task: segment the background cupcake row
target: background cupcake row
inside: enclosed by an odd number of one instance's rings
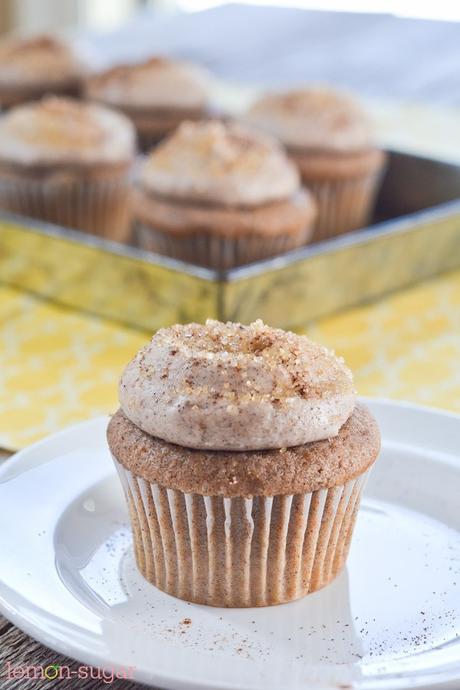
[[[214,268],[229,268],[364,226],[369,218],[383,168],[384,156],[374,144],[371,122],[359,104],[349,95],[322,88],[309,88],[261,97],[242,117],[251,128],[269,133],[281,143],[310,197],[308,212],[299,213],[299,193],[274,196],[267,192],[255,205],[244,199],[210,199],[216,207],[212,215],[207,198],[203,216],[203,195],[174,195],[166,225],[157,205],[172,202],[152,187],[142,189],[144,203],[132,203],[139,202],[139,175],[132,174],[132,151],[126,122],[108,123],[109,113],[100,108],[78,109],[75,101],[54,101],[18,108],[18,104],[53,94],[80,96],[83,100],[117,109],[133,123],[141,149],[148,152],[185,121],[227,120],[220,138],[234,143],[233,123],[211,106],[211,82],[207,73],[196,65],[154,57],[140,64],[119,66],[91,76],[68,45],[54,37],[44,36],[31,39],[5,39],[0,46],[0,101],[4,109],[11,108],[0,120],[0,206],[15,212],[125,242],[140,242],[146,249]],[[195,158],[199,166],[210,169],[223,154],[218,141],[207,138],[208,153]],[[190,152],[176,147],[176,169],[180,170]],[[181,222],[168,222],[192,202]],[[133,233],[132,220],[140,220],[135,208],[143,208],[142,221]],[[243,146],[232,152],[233,157],[249,157]],[[250,182],[263,181],[263,171],[256,169]],[[194,191],[196,173],[192,169],[188,189]],[[147,165],[154,166],[158,155],[154,150]],[[258,142],[249,135],[249,154]],[[227,183],[240,172],[226,171]],[[145,213],[146,206],[155,207],[155,213]],[[206,188],[208,177],[199,183]]]

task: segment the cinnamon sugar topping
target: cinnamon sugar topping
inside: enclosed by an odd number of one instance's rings
[[[202,68],[186,62],[176,61],[162,57],[153,57],[141,63],[116,66],[87,80],[86,91],[88,97],[121,107],[145,108],[202,109],[206,106],[209,96],[209,77],[206,71]]]
[[[233,205],[256,205],[287,198],[299,190],[299,178],[294,166],[290,163],[279,145],[272,139],[235,124],[226,124],[216,121],[192,123],[184,122],[174,134],[153,152],[146,163],[142,176],[142,184],[151,191],[168,196]]]
[[[86,162],[97,161],[127,161],[133,156],[135,139],[133,127],[129,120],[122,115],[103,107],[87,104],[68,98],[49,97],[37,102],[31,103],[12,109],[0,119],[0,157],[7,160],[29,163],[65,160]]]
[[[16,85],[41,83],[46,84],[59,84],[82,77],[83,67],[70,45],[55,36],[44,34],[27,38],[19,37],[7,37],[0,41],[0,83]]]
[[[269,94],[256,101],[248,112],[245,119],[251,124],[278,137],[287,145],[292,147],[344,151],[366,150],[372,143],[372,126],[369,116],[357,101],[347,93],[324,87],[311,87],[275,94]]]
[[[146,432],[177,444],[196,448],[231,449],[284,448],[334,436],[352,412],[355,400],[351,373],[333,353],[303,336],[268,327],[259,320],[249,326],[208,320],[205,325],[191,324],[161,329],[125,370],[120,387],[121,406],[129,419]]]

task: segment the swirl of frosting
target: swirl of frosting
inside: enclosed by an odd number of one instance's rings
[[[48,97],[41,101],[19,106],[10,110],[0,118],[0,159],[19,164],[31,164],[69,162],[82,163],[119,163],[131,160],[135,150],[135,134],[133,125],[124,115],[100,106],[87,104],[67,98]]]
[[[288,159],[280,145],[271,138],[235,124],[227,124],[218,121],[184,122],[170,138],[161,144],[151,153],[144,166],[141,175],[141,183],[147,190],[159,195],[191,201],[208,202],[231,206],[255,206],[288,198],[299,190],[300,185],[298,173],[295,167]]]
[[[158,57],[153,57],[145,62],[138,64],[117,66],[88,79],[86,87],[87,96],[115,106],[141,108],[159,108],[200,109],[204,108],[208,100],[209,88],[209,77],[206,71],[202,68],[186,62],[176,61]]]
[[[255,102],[244,117],[245,121],[277,137],[287,146],[298,148],[318,149],[342,152],[352,152],[366,149],[373,144],[373,134],[370,118],[358,102],[348,94],[327,88],[316,87],[294,90],[280,94],[268,94]]]
[[[83,73],[83,66],[71,46],[59,38],[48,35],[40,35],[28,38],[7,37],[0,42],[0,83],[13,86],[20,85],[33,85],[40,83],[57,85],[80,78]]]
[[[333,353],[303,336],[268,327],[259,320],[248,326],[208,320],[204,326],[199,324],[178,325],[159,330],[148,345],[142,349],[128,365],[122,375],[119,391],[121,407],[125,415],[137,426],[148,434],[185,447],[218,450],[252,450],[291,447],[336,436],[355,407],[355,395],[351,372]]]

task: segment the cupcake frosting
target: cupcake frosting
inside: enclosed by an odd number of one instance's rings
[[[290,447],[335,437],[355,407],[355,394],[351,372],[333,353],[303,336],[268,327],[259,320],[249,326],[208,320],[204,326],[199,324],[178,325],[159,330],[150,343],[139,352],[126,368],[122,376],[119,390],[121,407],[125,415],[138,427],[152,436],[186,447],[216,450],[252,450]]]
[[[170,138],[156,148],[147,160],[141,174],[141,183],[147,190],[160,195],[192,201],[213,203],[230,206],[255,206],[287,198],[299,190],[299,178],[296,168],[287,158],[281,147],[271,138],[235,124],[226,124],[216,121],[183,123]]]
[[[99,99],[112,105],[139,108],[203,109],[208,99],[209,85],[209,78],[207,72],[200,67],[184,62],[171,60],[164,58],[154,57],[141,64],[118,66],[89,79],[87,83],[87,95],[91,98]]]
[[[42,35],[29,38],[8,37],[0,41],[0,83],[13,86],[36,85],[41,83],[49,85],[58,85],[81,77],[83,70],[82,65],[70,45],[54,36]]]
[[[321,149],[343,152],[359,151],[368,148],[373,143],[373,134],[370,118],[357,101],[348,94],[325,88],[316,87],[294,90],[280,94],[269,94],[256,101],[249,110],[245,118],[248,123],[270,133],[280,139],[285,145],[298,148]]]
[[[91,105],[65,98],[49,97],[39,102],[22,105],[11,110],[0,118],[0,159],[19,164],[31,164],[68,162],[85,163],[115,163],[129,161],[135,153],[135,133],[132,123],[124,116],[101,106]]]

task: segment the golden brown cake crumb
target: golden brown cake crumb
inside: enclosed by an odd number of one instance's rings
[[[354,412],[335,438],[286,449],[258,451],[208,451],[194,450],[171,444],[148,435],[128,420],[120,409],[114,416],[108,426],[108,441],[114,457],[134,474],[152,482],[188,493],[196,493],[207,496],[245,497],[296,494],[340,485],[361,474],[376,460],[380,447],[380,437],[377,425],[370,412],[363,405],[357,405]]]

